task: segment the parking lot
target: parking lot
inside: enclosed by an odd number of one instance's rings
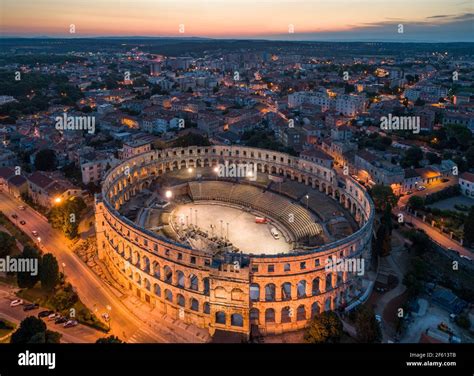
[[[23,311],[23,305],[12,307],[10,305],[13,300],[18,299],[15,295],[15,289],[10,286],[4,284],[0,284],[0,316],[18,325],[24,319],[29,316],[33,316],[37,317],[38,313],[47,309],[43,307],[28,311]],[[62,334],[61,342],[66,343],[89,343],[94,342],[99,338],[106,336],[106,334],[98,331],[87,326],[79,324],[76,327],[64,328],[63,324],[55,324],[54,321],[50,321],[46,318],[42,320],[46,323],[49,330],[55,331]],[[23,304],[29,303],[28,301]]]

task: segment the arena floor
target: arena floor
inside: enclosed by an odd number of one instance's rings
[[[270,228],[275,226],[268,224],[259,224],[255,223],[255,215],[238,209],[222,205],[216,204],[193,203],[178,206],[173,213],[176,223],[189,221],[190,213],[190,208],[192,211],[192,224],[196,225],[196,215],[195,210],[197,210],[197,224],[200,229],[207,232],[211,235],[211,230],[214,236],[221,236],[221,219],[222,221],[222,236],[227,237],[227,223],[229,223],[228,230],[228,238],[233,245],[245,253],[262,254],[268,254],[289,253],[292,248],[286,241],[280,231],[280,239],[274,239],[270,232]],[[214,229],[211,229],[211,224]]]

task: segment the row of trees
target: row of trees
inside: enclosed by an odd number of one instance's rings
[[[28,272],[17,272],[17,282],[19,287],[24,288],[31,288],[35,286],[37,282],[41,282],[41,288],[47,291],[52,291],[59,284],[60,280],[59,266],[56,258],[53,254],[49,253],[42,255],[38,249],[29,246],[25,246],[21,254],[17,259],[37,260],[38,272],[35,276]]]

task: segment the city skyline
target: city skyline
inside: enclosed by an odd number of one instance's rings
[[[348,1],[340,0],[331,2],[323,1],[260,1],[256,3],[246,0],[237,2],[216,0],[193,2],[187,0],[178,2],[164,1],[158,3],[149,0],[129,1],[109,1],[93,2],[89,0],[69,4],[54,0],[16,2],[8,0],[3,2],[0,32],[3,37],[101,37],[105,36],[190,37],[225,39],[252,39],[314,41],[383,41],[406,42],[474,42],[472,2],[460,0],[452,5],[442,1],[429,2],[424,0],[415,2],[402,1],[395,4],[385,0]],[[69,31],[74,24],[74,34]]]

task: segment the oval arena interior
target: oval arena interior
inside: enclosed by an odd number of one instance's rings
[[[317,160],[308,160],[273,151],[237,146],[195,146],[153,151],[135,156],[110,170],[104,180],[101,194],[96,196],[95,212],[99,258],[105,263],[116,282],[159,311],[172,317],[208,330],[212,334],[217,330],[233,331],[248,335],[255,330],[264,335],[298,330],[306,326],[313,315],[325,310],[344,309],[358,304],[366,294],[368,287],[362,273],[325,268],[327,260],[365,260],[365,274],[370,269],[371,241],[374,211],[373,204],[364,188],[350,178]]]

